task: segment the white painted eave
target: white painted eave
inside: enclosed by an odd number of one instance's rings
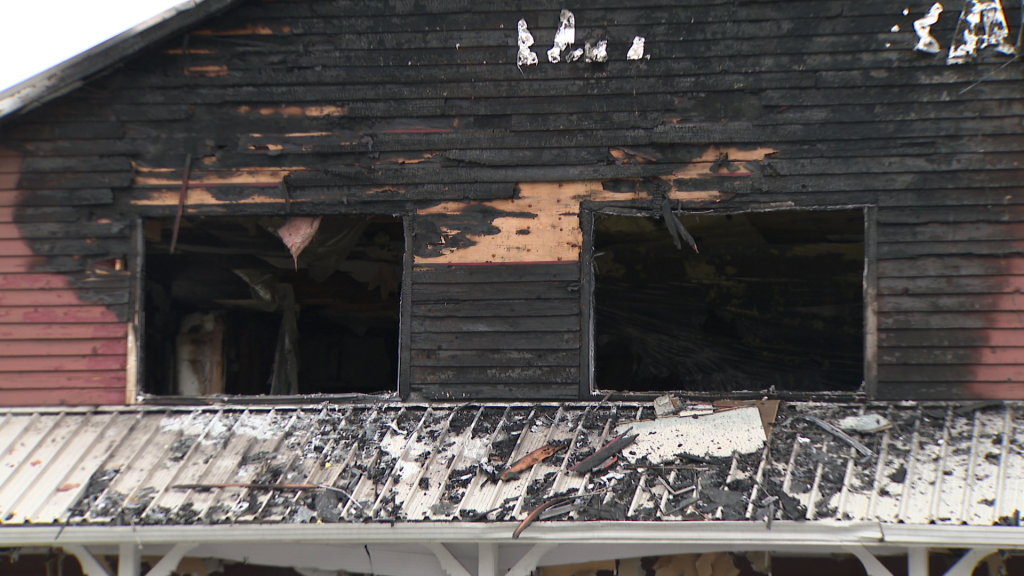
[[[862,545],[869,546],[916,547],[920,546],[995,547],[1003,549],[1024,549],[1024,527],[925,525],[915,526],[862,522],[848,523],[775,521],[769,530],[764,523],[714,521],[710,522],[609,522],[539,523],[528,528],[518,541],[510,538],[517,522],[465,523],[341,524],[290,524],[137,526],[0,526],[0,546],[106,545],[130,542],[146,545],[196,541],[206,544],[255,542],[356,544],[371,543],[459,543],[656,544],[679,544],[705,546],[710,549],[741,548],[748,550],[820,547],[827,548]]]

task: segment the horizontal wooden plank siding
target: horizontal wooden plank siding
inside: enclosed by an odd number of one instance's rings
[[[879,269],[878,323],[879,327],[879,396],[892,399],[973,398],[1024,398],[1024,354],[1024,268],[1024,226],[1018,206],[986,206],[980,198],[975,206],[966,195],[961,208],[914,210],[880,208],[878,213]]]
[[[587,37],[608,39],[608,63],[546,60],[565,2],[470,0],[260,2],[253,0],[140,53],[76,90],[0,123],[0,348],[11,343],[0,377],[26,386],[0,393],[0,403],[123,401],[116,397],[114,359],[124,354],[131,302],[128,273],[104,267],[131,252],[129,233],[136,217],[174,217],[184,183],[187,216],[322,214],[402,214],[415,222],[403,308],[403,384],[429,399],[576,398],[588,351],[581,301],[579,212],[587,202],[656,216],[664,200],[694,212],[877,206],[877,329],[879,376],[876,394],[883,398],[1024,398],[1021,374],[1024,320],[1024,70],[990,48],[968,63],[950,67],[945,61],[961,10],[950,5],[930,30],[944,49],[935,55],[914,51],[914,24],[932,3],[896,7],[891,0],[772,0],[738,3],[721,0],[593,0],[573,8],[581,48]],[[535,37],[538,65],[517,66],[516,29],[522,17]],[[1021,19],[1021,4],[1002,3],[1012,42]],[[646,38],[645,59],[625,59],[634,36]],[[104,385],[92,385],[83,366],[96,366]]]
[[[580,308],[578,263],[542,264],[416,266],[412,275],[411,364],[411,390],[428,398],[443,399],[478,398],[576,398],[579,386]]]
[[[122,181],[130,180],[131,164],[124,158],[29,158],[8,155],[0,165],[0,205],[13,208],[2,212],[0,219],[0,405],[39,405],[122,404],[125,400],[127,353],[127,312],[130,278],[127,272],[115,270],[115,259],[124,262],[128,252],[128,221],[89,221],[89,213],[67,208],[71,206],[110,203],[112,191],[89,189],[96,178],[63,174],[65,170],[91,170],[108,174],[120,172]],[[25,190],[29,173],[55,173],[71,190]],[[20,210],[29,210],[30,217],[24,219]],[[33,206],[60,206],[41,210]]]

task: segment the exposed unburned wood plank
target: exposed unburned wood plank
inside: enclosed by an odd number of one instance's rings
[[[0,340],[14,340],[47,339],[55,340],[70,339],[100,339],[127,338],[127,326],[123,323],[111,323],[109,324],[0,324]]]
[[[65,406],[106,405],[120,405],[124,403],[123,383],[106,388],[102,388],[79,386],[84,382],[65,381],[67,388],[55,388],[33,387],[21,389],[0,389],[0,405],[7,406]],[[96,378],[86,379],[84,383],[96,382]]]
[[[886,330],[881,332],[879,336],[879,347],[949,347],[953,348],[972,347],[1024,347],[1024,331],[1013,329],[993,329],[981,330],[959,329],[922,329]]]
[[[414,317],[502,317],[557,316],[580,315],[580,305],[575,299],[538,299],[536,300],[481,300],[459,301],[439,303],[414,303],[412,308]]]
[[[414,350],[412,354],[412,366],[574,366],[579,362],[578,353],[573,350]]]
[[[916,312],[888,312],[879,314],[879,325],[881,329],[938,328],[969,328],[984,329],[988,328],[999,329],[1009,328],[1016,329],[1024,328],[1024,315],[1017,312],[972,312],[950,313]]]
[[[452,333],[471,332],[562,332],[577,331],[581,328],[578,316],[556,316],[552,317],[530,317],[510,318],[506,317],[476,318],[457,317],[453,318],[412,318],[412,330],[416,333],[425,333],[448,332]]]
[[[54,356],[115,355],[124,355],[127,351],[127,340],[122,338],[112,339],[74,339],[44,340],[12,340],[4,342],[0,347],[0,356],[22,357],[39,356]]]
[[[123,355],[50,356],[14,357],[0,356],[0,373],[13,372],[53,372],[93,370],[122,370],[126,367],[127,357]],[[0,375],[0,382],[4,377]]]
[[[879,293],[892,295],[907,294],[923,295],[932,294],[951,295],[974,294],[1003,294],[1024,292],[1024,276],[962,276],[956,277],[896,278],[885,278],[879,280]]]
[[[1024,347],[983,347],[961,348],[931,348],[896,347],[892,348],[879,348],[879,364],[902,365],[947,365],[1004,364],[1024,364]]]
[[[457,301],[474,300],[512,300],[535,299],[579,299],[578,288],[571,282],[562,281],[558,282],[489,283],[459,284],[413,284],[413,302]]]
[[[500,383],[504,384],[517,383],[579,383],[579,367],[414,367],[412,371],[412,383],[449,383],[453,384],[468,383]]]
[[[501,265],[417,265],[413,271],[414,283],[476,283],[558,281],[579,281],[579,262],[552,264],[537,264],[525,263]]]
[[[428,399],[433,400],[464,401],[495,400],[514,400],[518,399],[530,401],[551,400],[570,400],[578,397],[578,383],[570,384],[531,383],[505,384],[488,383],[484,384],[471,384],[467,383],[458,385],[440,384],[413,384],[413,390]]]
[[[497,333],[464,333],[458,334],[436,333],[413,333],[412,338],[412,349],[417,350],[465,350],[488,349],[493,350],[566,349],[578,349],[580,343],[579,332],[560,333],[556,332],[499,332]]]
[[[980,311],[1024,311],[1024,294],[1017,293],[1007,294],[983,294],[942,296],[938,295],[883,295],[878,298],[878,311],[883,312],[933,312]],[[0,302],[2,302],[2,293],[0,293]]]
[[[8,307],[0,308],[0,324],[56,324],[83,323],[117,323],[122,321],[124,307],[111,307],[91,305],[81,306],[25,307]]]

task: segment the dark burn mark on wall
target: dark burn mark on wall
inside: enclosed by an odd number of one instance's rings
[[[499,234],[501,230],[492,223],[498,218],[509,218],[534,219],[538,217],[536,213],[506,211],[480,204],[461,204],[458,209],[442,214],[417,214],[414,221],[415,239],[415,255],[420,258],[429,258],[443,255],[452,250],[463,249],[477,244],[470,236],[486,236]]]

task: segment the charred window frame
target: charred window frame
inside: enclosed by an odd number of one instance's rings
[[[709,215],[720,216],[757,213],[789,211],[814,212],[859,211],[863,214],[863,244],[862,295],[863,317],[862,339],[863,351],[863,384],[858,391],[777,391],[774,397],[797,400],[873,398],[877,396],[878,354],[877,268],[877,206],[863,204],[847,205],[781,207],[752,205],[741,209],[721,209],[713,207],[697,207],[673,210],[674,214]],[[580,357],[581,375],[579,395],[581,399],[616,398],[654,398],[665,391],[598,388],[596,377],[596,281],[595,256],[600,257],[600,253],[595,254],[596,220],[603,216],[619,216],[655,218],[659,217],[659,208],[652,204],[633,202],[588,202],[583,203],[580,214],[583,242],[581,260],[581,329],[581,346]],[[692,398],[715,398],[723,396],[722,391],[696,390],[673,391]],[[764,390],[741,390],[724,393],[735,398],[761,398]]]
[[[126,404],[172,404],[213,403],[224,401],[250,403],[274,403],[307,402],[312,398],[308,395],[290,396],[223,394],[207,397],[196,397],[154,394],[151,383],[147,382],[146,330],[147,326],[146,283],[152,272],[148,268],[145,223],[158,217],[136,217],[131,236],[132,253],[128,257],[131,273],[128,332]],[[413,249],[412,214],[375,211],[339,211],[335,209],[302,214],[283,214],[260,212],[237,214],[252,217],[269,216],[374,216],[390,214],[400,221],[403,244],[401,255],[401,276],[399,288],[396,380],[390,390],[405,400],[410,392],[411,344],[410,340]],[[319,401],[351,401],[359,399],[360,394],[341,394],[319,393],[314,398]],[[217,217],[224,214],[217,212],[206,214],[200,212],[189,216]]]

